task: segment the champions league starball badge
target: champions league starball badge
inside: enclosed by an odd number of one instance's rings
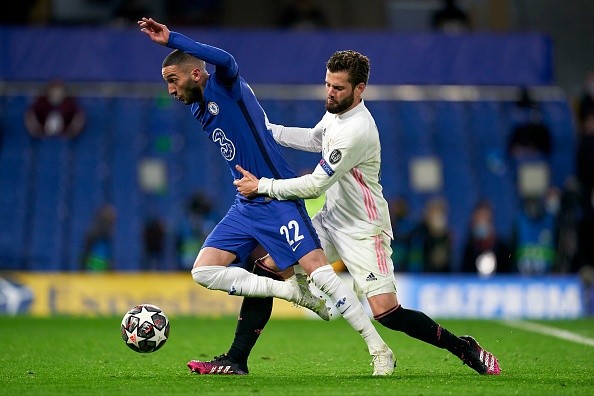
[[[342,156],[342,154],[340,150],[338,149],[334,149],[336,150],[333,150],[329,157],[329,161],[331,164],[335,164],[339,162],[341,160]]]

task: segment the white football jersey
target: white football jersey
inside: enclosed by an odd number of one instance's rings
[[[280,180],[261,178],[259,183],[258,192],[278,199],[315,198],[326,192],[326,202],[323,208],[316,216],[321,216],[325,225],[354,237],[374,236],[384,233],[393,238],[387,203],[383,196],[380,181],[381,150],[378,131],[374,119],[362,101],[356,107],[341,115],[326,113],[319,123],[313,128],[299,128],[268,124],[276,141],[285,146],[302,150],[322,153],[322,158],[312,173],[297,178]]]

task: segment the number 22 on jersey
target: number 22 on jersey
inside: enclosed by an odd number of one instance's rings
[[[280,234],[285,236],[287,242],[293,251],[295,251],[301,243],[300,241],[305,237],[299,233],[299,223],[294,220],[290,220],[287,225],[280,226]]]

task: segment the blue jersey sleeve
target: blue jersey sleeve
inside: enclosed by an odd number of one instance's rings
[[[215,66],[216,70],[217,76],[227,81],[231,81],[237,78],[239,68],[233,56],[222,49],[197,42],[177,32],[171,31],[167,47],[180,50]]]

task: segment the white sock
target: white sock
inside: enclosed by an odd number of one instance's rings
[[[330,265],[326,265],[315,270],[311,273],[310,277],[313,282],[318,288],[329,296],[336,307],[345,319],[351,326],[355,330],[362,336],[367,344],[370,354],[386,348],[386,344],[379,334],[368,316],[364,311],[363,307],[355,294],[337,275]]]
[[[295,302],[298,297],[298,290],[292,282],[287,282],[279,281],[264,277],[258,276],[239,267],[209,266],[203,266],[192,269],[191,273],[195,282],[211,290],[221,290],[226,292],[231,295],[254,297],[277,297],[288,301]]]

